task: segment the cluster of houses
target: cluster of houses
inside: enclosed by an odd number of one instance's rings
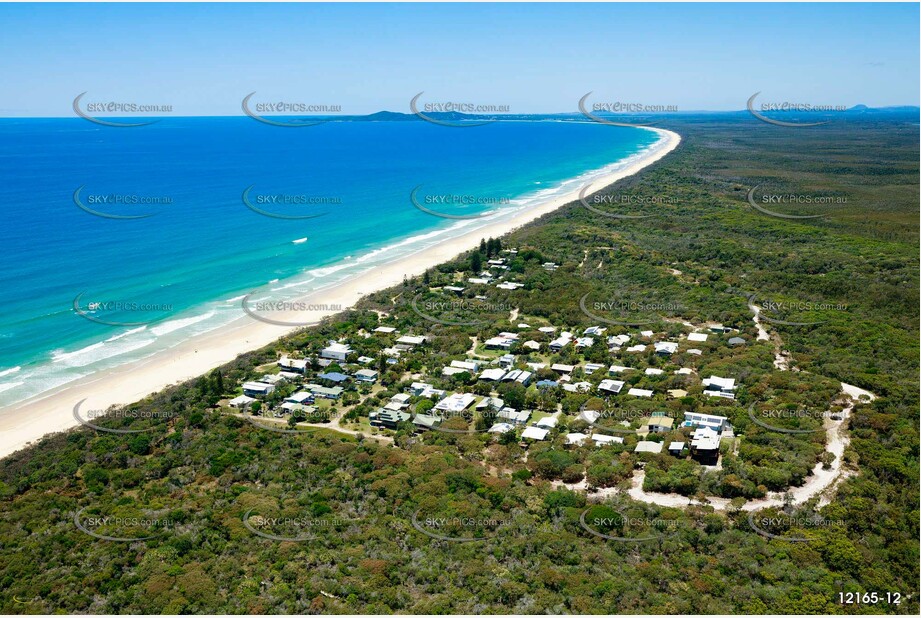
[[[664,442],[645,439],[651,434],[666,434],[673,431],[675,419],[662,412],[656,412],[642,421],[642,425],[635,433],[640,438],[633,450],[637,453],[661,453],[665,446],[669,454],[678,457],[687,453],[694,459],[704,465],[714,465],[718,462],[721,439],[733,438],[734,434],[727,417],[689,412],[684,414],[684,420],[680,427],[693,428],[689,449],[684,441],[672,441],[666,446]],[[566,445],[584,445],[589,438],[598,446],[615,443],[624,444],[624,438],[620,436],[611,436],[598,433],[593,430],[591,434],[579,433],[569,433],[565,435]],[[584,410],[578,418],[587,422],[591,427],[600,416],[599,412]]]
[[[320,372],[315,377],[315,382],[301,385],[297,391],[285,398],[273,415],[278,416],[284,414],[301,412],[307,415],[316,412],[316,408],[311,406],[319,399],[338,400],[342,395],[348,382],[374,384],[380,376],[376,370],[362,367],[348,374],[336,371]],[[255,401],[264,400],[275,392],[278,385],[283,382],[302,382],[311,367],[311,361],[306,359],[296,359],[285,356],[276,361],[280,371],[276,374],[267,374],[256,380],[242,383],[242,394],[230,400],[227,404],[233,408],[249,410]],[[329,345],[320,351],[319,358],[314,360],[319,367],[327,367],[332,364],[344,363],[353,352],[349,345],[330,340]],[[368,357],[359,357],[357,362],[366,365],[375,359]]]
[[[481,383],[515,383],[540,389],[557,388],[574,393],[591,393],[603,398],[622,395],[649,399],[656,394],[648,388],[629,387],[621,377],[628,372],[642,371],[647,376],[662,376],[666,371],[655,367],[640,369],[617,364],[609,365],[590,362],[579,364],[523,362],[512,351],[560,353],[570,346],[583,351],[603,341],[609,352],[625,358],[651,351],[663,358],[678,353],[680,341],[658,341],[650,329],[631,334],[608,335],[605,326],[590,326],[579,333],[541,325],[537,330],[551,340],[546,344],[527,339],[516,332],[503,331],[484,340],[484,348],[504,353],[494,360],[470,359],[453,360],[440,371],[444,378],[466,373]],[[495,436],[519,430],[522,443],[547,440],[559,422],[560,414],[540,415],[532,422],[533,411],[508,408],[500,397],[446,392],[424,382],[413,382],[407,392],[396,394],[369,415],[372,427],[394,430],[409,421],[417,432],[441,429],[441,425],[453,417],[486,419],[488,428],[480,428]],[[278,409],[283,413],[303,412],[309,415],[318,399],[339,400],[348,384],[374,384],[379,378],[378,372],[368,367],[376,360],[366,356],[357,357],[357,367],[348,361],[357,354],[346,341],[329,341],[312,360],[283,357],[278,361],[279,373],[243,384],[243,394],[229,401],[232,407],[249,408],[253,402],[271,396],[280,380],[304,382],[309,370],[336,365],[335,370],[320,372],[283,400]],[[669,453],[676,456],[687,454],[708,466],[718,461],[720,440],[733,435],[726,417],[687,413],[679,428],[692,428],[688,443],[676,440],[666,445]],[[653,434],[665,434],[675,431],[675,420],[661,412],[646,418],[635,432],[640,439],[633,451],[640,453],[661,453],[666,443],[646,438]],[[396,364],[402,356],[427,342],[425,335],[401,334],[392,326],[378,326],[372,332],[393,337],[381,351],[387,364]],[[504,290],[516,290],[524,284],[506,280],[509,269],[506,258],[488,259],[485,270],[467,279],[470,284],[491,285]],[[565,444],[575,446],[590,442],[598,446],[624,443],[624,437],[596,432],[591,411],[585,411],[578,417],[589,425],[588,433],[565,433]],[[712,375],[701,381],[707,396],[735,399],[735,379]],[[714,323],[687,335],[687,344],[705,344],[712,333],[727,333],[733,330]],[[432,400],[423,413],[410,408],[414,397]],[[607,372],[597,384],[576,378],[577,368],[586,376]],[[443,291],[461,294],[466,290],[462,284],[442,286]],[[684,389],[670,389],[667,394],[674,400],[688,395]],[[694,369],[682,367],[673,372],[678,375],[693,375]],[[700,356],[704,350],[689,346],[684,353]],[[735,336],[728,345],[745,345],[745,340]],[[559,267],[550,261],[542,266],[549,272]],[[520,322],[518,330],[532,330],[530,325]],[[545,379],[534,380],[539,370]],[[503,253],[514,256],[515,249]]]
[[[469,360],[453,361],[450,366],[443,369],[443,375],[448,376],[463,372],[474,374],[481,380],[497,382],[514,380],[526,385],[530,383],[533,372],[546,367],[546,363],[527,363],[528,370],[514,370],[515,358],[512,354],[507,354],[494,361],[500,368],[490,368],[480,372],[481,362]],[[606,327],[594,326],[585,329],[580,336],[566,330],[556,335],[557,327],[543,326],[538,331],[554,337],[547,346],[550,352],[559,352],[571,344],[578,349],[584,349],[593,345],[598,338],[604,337]],[[571,374],[580,365],[551,364],[550,369],[558,374],[560,378],[539,380],[536,384],[538,388],[550,388],[560,386],[568,392],[588,392],[595,388],[590,382],[579,382],[571,384]],[[541,343],[531,340],[522,342],[519,334],[511,332],[503,332],[486,340],[485,345],[486,349],[509,351],[516,346],[534,352],[541,350]],[[627,346],[631,339],[630,335],[622,334],[605,338],[608,350],[613,353],[646,353],[650,345],[642,342]],[[655,353],[662,357],[670,357],[679,350],[679,341],[656,341],[651,344]],[[626,383],[619,380],[604,380],[596,389],[603,396],[619,394]],[[730,383],[727,387],[708,388],[706,394],[731,398],[733,389]],[[631,388],[626,391],[628,396],[648,398],[654,395],[653,390],[639,388]],[[622,373],[636,369],[616,364],[608,368],[609,377],[613,378]],[[709,333],[695,332],[688,335],[688,342],[706,342]],[[595,363],[586,363],[583,367],[584,375],[590,375],[605,366]],[[653,367],[643,369],[645,375],[654,376],[663,375],[666,371]],[[682,367],[673,372],[678,375],[692,375],[694,370],[687,367]],[[686,396],[688,392],[674,388],[668,395],[674,398]],[[646,330],[639,333],[640,338],[653,338],[654,332]],[[691,348],[685,352],[695,355],[701,355],[703,350]],[[721,332],[726,329],[721,325],[712,325],[710,329]],[[716,385],[727,379],[714,377]],[[531,328],[528,324],[521,323],[518,328]]]
[[[517,282],[505,281],[504,275],[509,269],[506,258],[495,258],[487,261],[485,270],[467,279],[469,283],[477,285],[489,285],[494,284],[498,289],[509,290],[514,290],[525,286]],[[443,290],[459,293],[464,291],[464,287],[454,286],[445,286]],[[508,255],[513,256],[517,254],[517,250],[512,249],[503,251]],[[477,297],[480,300],[485,300],[485,297]]]

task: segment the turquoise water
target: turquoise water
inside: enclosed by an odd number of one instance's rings
[[[450,220],[422,212],[409,199],[414,187],[418,203],[447,214],[507,213],[583,184],[592,174],[649,148],[659,137],[650,131],[577,122],[500,122],[479,127],[449,128],[422,122],[338,122],[298,129],[265,126],[248,118],[175,118],[136,128],[111,128],[76,119],[0,119],[0,173],[4,195],[0,240],[4,249],[0,281],[7,292],[6,309],[0,316],[0,405],[8,405],[101,370],[161,352],[193,336],[242,317],[241,297],[256,289],[255,299],[292,298],[339,281],[483,224],[486,219]],[[426,196],[465,196],[466,205],[426,203]],[[248,204],[241,197],[250,188]]]

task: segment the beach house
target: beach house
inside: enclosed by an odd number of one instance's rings
[[[537,427],[531,426],[524,429],[521,436],[525,440],[530,440],[541,441],[545,440],[549,432],[548,430]]]
[[[320,357],[337,361],[345,361],[352,350],[348,344],[344,344],[333,341],[330,341],[328,346],[324,348],[320,351]]]
[[[338,400],[344,390],[342,387],[337,386],[329,387],[313,384],[308,384],[305,388],[309,389],[316,397],[333,400]]]
[[[663,356],[668,356],[675,353],[678,348],[678,343],[669,341],[664,341],[660,342],[655,342],[654,347],[656,354]]]
[[[719,456],[720,436],[717,432],[707,427],[699,427],[695,431],[692,437],[691,446],[691,457],[704,465],[715,465],[718,461]]]
[[[406,412],[380,409],[370,413],[369,418],[371,426],[384,428],[392,430],[397,429],[399,423],[409,421],[412,415]]]
[[[525,370],[513,369],[506,374],[500,381],[506,382],[513,381],[526,386],[530,383],[533,375],[531,372]]]
[[[256,399],[245,395],[241,395],[234,398],[229,401],[228,404],[231,407],[239,409],[245,409],[249,408]]]
[[[506,407],[497,412],[496,419],[515,425],[525,425],[532,415],[531,411],[527,410],[518,411],[512,408]]]
[[[301,374],[305,373],[306,369],[308,366],[308,361],[304,359],[291,359],[286,356],[284,356],[277,361],[277,366],[282,369],[294,372]]]
[[[731,426],[730,425],[727,417],[699,413],[685,412],[683,426],[688,427],[706,427],[718,433]]]
[[[648,398],[652,397],[653,391],[646,389],[634,388],[630,388],[627,393],[628,395],[638,397]]]
[[[249,397],[260,398],[269,395],[275,391],[275,387],[274,385],[261,382],[247,382],[242,385],[243,394]]]
[[[362,369],[355,372],[354,376],[357,381],[365,383],[373,383],[377,381],[379,375],[377,371],[369,369]]]
[[[315,400],[315,396],[312,392],[306,391],[299,391],[284,399],[284,402],[289,403],[305,405],[312,404]]]
[[[713,375],[708,378],[702,380],[705,394],[712,396],[716,396],[731,399],[735,399],[735,379],[729,378],[723,378]]]
[[[601,446],[613,444],[624,444],[624,439],[623,437],[600,434],[595,433],[591,436],[596,446]]]
[[[661,453],[663,446],[663,442],[645,441],[638,441],[634,450],[635,453],[651,453],[656,454]]]

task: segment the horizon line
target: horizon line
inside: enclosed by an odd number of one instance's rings
[[[749,113],[747,108],[726,110],[713,110],[703,109],[663,112],[595,112],[599,115],[626,118],[641,116],[652,116],[663,117],[696,114],[724,114]],[[427,112],[431,115],[465,116],[471,118],[511,118],[525,116],[554,116],[567,115],[585,117],[578,109],[573,111],[468,114],[461,112]],[[382,109],[377,111],[365,113],[337,114],[273,114],[268,117],[291,118],[321,118],[330,120],[367,117],[379,114],[391,114],[421,118],[415,113]],[[220,118],[247,117],[246,113],[230,113],[208,114],[196,113],[198,114],[166,115],[108,115],[100,117],[115,119],[148,118],[173,119],[186,118]],[[856,104],[840,111],[797,111],[791,113],[802,114],[829,114],[859,111],[888,111],[907,108],[921,111],[921,104],[904,104],[875,107],[860,104]],[[71,115],[0,115],[0,119],[82,119],[78,114]],[[792,112],[777,112],[783,114]]]

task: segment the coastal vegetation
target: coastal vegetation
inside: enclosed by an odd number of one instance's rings
[[[47,437],[0,464],[0,589],[5,613],[190,613],[918,613],[918,157],[917,120],[867,119],[791,131],[730,115],[677,116],[664,125],[682,134],[682,146],[657,164],[601,192],[612,200],[590,209],[577,201],[501,239],[486,239],[477,248],[394,288],[370,294],[355,308],[128,407],[137,413],[97,421],[125,435],[82,428]],[[619,363],[605,344],[551,351],[539,324],[581,331],[598,323],[586,306],[608,326],[605,335],[631,334],[646,328],[673,339],[688,333],[688,325],[721,324],[732,331],[699,344],[702,355],[638,353],[634,371],[617,379],[656,394],[648,400],[605,399],[594,394],[510,383],[483,385],[472,372],[439,373],[452,360],[469,356],[491,362],[506,352],[487,349],[483,342],[513,327],[539,348],[511,350],[517,363]],[[516,433],[495,437],[476,419],[419,434],[408,422],[386,431],[369,426],[371,413],[424,377],[435,389],[502,398],[508,406],[562,418],[545,441],[523,443]],[[857,403],[847,421],[850,443],[843,453],[848,474],[827,499],[765,512],[789,522],[779,531],[807,541],[774,540],[754,529],[745,502],[802,485],[815,465],[830,464],[820,420],[809,417],[771,421],[791,433],[772,431],[754,421],[764,409],[841,411],[840,382],[872,391],[878,398]],[[364,356],[379,374],[375,384],[348,385],[340,398],[279,426],[299,434],[271,431],[254,420],[295,392],[286,384],[239,415],[225,405],[245,382],[276,371],[280,356],[310,360],[309,374],[335,373]],[[634,453],[640,420],[660,411],[672,418],[690,412],[727,416],[738,438],[724,450],[719,470],[666,454]],[[562,436],[588,427],[576,417],[584,410],[610,411],[613,400],[628,426],[603,421],[594,428],[627,429],[623,444],[567,447]],[[841,196],[834,204],[779,203],[771,209],[790,216],[825,215],[814,219],[775,218],[750,206],[749,191],[763,195]],[[695,498],[683,509],[636,502],[625,491],[637,469],[645,473],[643,489]],[[705,397],[698,382],[674,372],[691,366],[699,376],[733,376],[741,386],[735,399]],[[498,256],[518,289],[500,289],[466,283]],[[838,592],[900,592],[901,604],[839,605]],[[393,336],[375,331],[381,324],[427,338],[426,343],[391,358]],[[320,368],[316,358],[329,341],[348,341],[350,358]],[[571,379],[596,385],[609,375],[579,368]],[[418,414],[430,411],[431,400],[415,395],[408,402]],[[706,504],[706,495],[733,500],[724,512]],[[752,302],[762,308],[766,340],[753,320]],[[102,540],[74,524],[94,519],[93,533],[123,540]],[[677,428],[649,440],[668,441],[687,435]],[[438,306],[437,322],[418,313],[425,306]],[[534,379],[553,381],[557,374],[541,367]]]

